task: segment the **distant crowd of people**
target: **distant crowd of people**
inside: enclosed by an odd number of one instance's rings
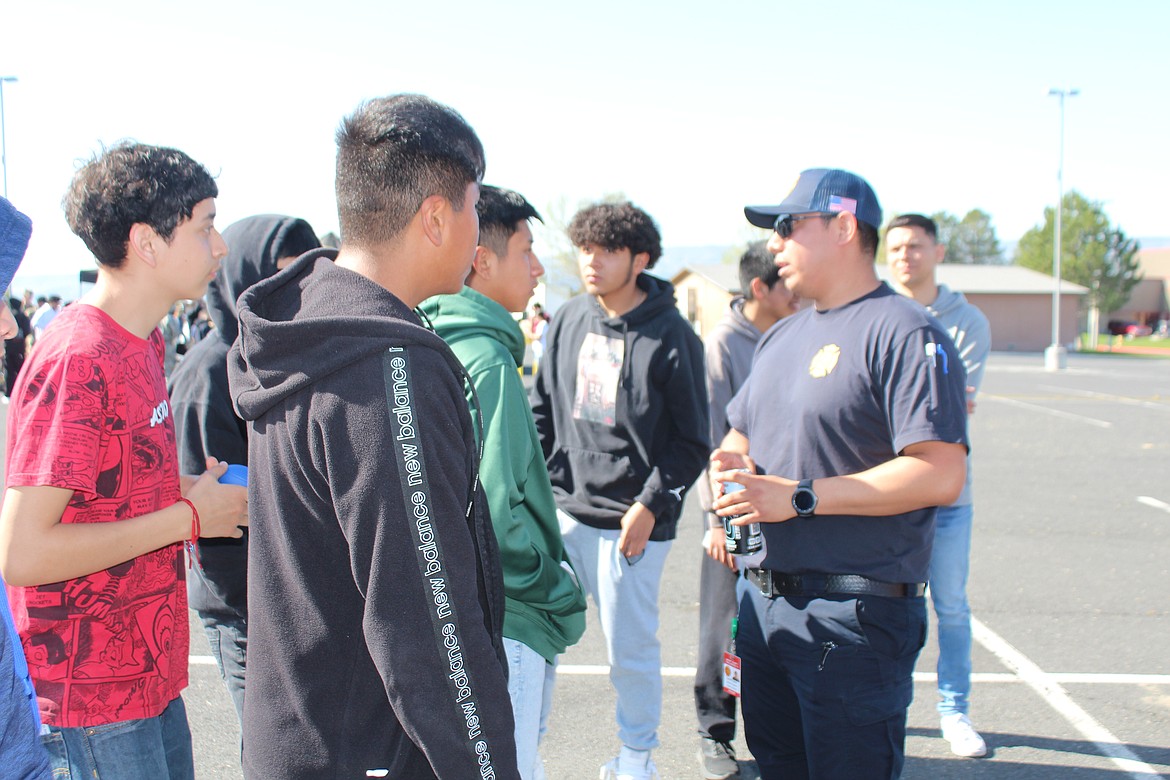
[[[306,220],[267,213],[216,228],[214,178],[183,151],[125,141],[107,148],[78,170],[64,200],[66,219],[98,261],[97,284],[75,303],[16,301],[0,320],[5,338],[35,347],[10,373],[6,492],[0,515],[0,568],[8,586],[0,649],[0,763],[13,778],[194,778],[192,740],[181,693],[188,681],[188,606],[197,612],[239,720],[241,762],[246,778],[545,778],[540,750],[553,705],[558,657],[583,636],[588,599],[596,606],[616,697],[616,756],[598,769],[603,780],[655,779],[663,696],[658,593],[689,489],[697,483],[704,520],[698,669],[694,689],[702,777],[736,778],[736,701],[740,701],[747,743],[764,778],[893,778],[900,775],[913,668],[926,637],[928,582],[939,618],[940,731],[958,755],[981,756],[987,747],[969,720],[971,622],[965,592],[972,518],[966,429],[989,346],[987,322],[961,295],[936,284],[933,270],[946,252],[930,219],[909,213],[884,224],[878,198],[864,178],[838,169],[807,169],[775,205],[745,207],[748,222],[771,232],[739,259],[739,292],[704,345],[679,312],[672,285],[650,274],[663,251],[656,220],[632,202],[587,204],[569,223],[584,288],[550,318],[538,303],[522,322],[542,273],[529,223],[542,217],[520,192],[484,184],[485,150],[457,112],[421,95],[395,95],[362,103],[337,130],[338,248],[324,247]],[[29,220],[0,200],[0,282],[9,283],[28,243]],[[883,229],[895,286],[879,282],[873,263]],[[538,369],[529,389],[520,373],[528,343]]]
[[[4,375],[5,379],[5,395],[10,397],[27,355],[62,309],[69,306],[73,301],[64,302],[60,295],[36,296],[33,290],[25,289],[22,298],[8,297],[8,304],[16,326],[16,333],[5,341]],[[190,301],[178,301],[159,323],[165,344],[164,371],[169,378],[178,361],[187,350],[202,339],[215,326],[202,300]]]

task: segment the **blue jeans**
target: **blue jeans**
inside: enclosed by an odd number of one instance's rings
[[[235,707],[238,719],[241,725],[244,705],[247,640],[247,625],[242,619],[223,616],[199,613],[207,637],[212,655],[215,660],[221,676]]]
[[[937,707],[941,716],[968,712],[969,705],[972,643],[971,616],[966,590],[968,576],[973,512],[971,504],[938,508],[935,535],[929,578],[929,588],[938,622],[939,655],[937,668],[939,699]]]
[[[47,726],[48,733],[41,736],[42,743],[48,752],[54,780],[194,780],[192,744],[184,703],[181,697],[177,697],[157,717],[119,722],[93,727],[60,728]]]
[[[558,508],[558,517],[566,551],[582,586],[597,605],[610,663],[610,680],[616,692],[618,736],[624,746],[637,750],[651,750],[659,745],[657,730],[661,719],[662,694],[661,655],[657,631],[659,623],[659,587],[671,541],[650,541],[646,543],[644,556],[632,566],[625,560],[617,545],[620,531],[599,529],[584,525]]]
[[[508,690],[513,709],[515,724],[515,737],[521,780],[545,780],[545,774],[538,748],[547,731],[556,675],[556,666],[547,662],[540,654],[522,642],[504,637],[503,642],[508,662]]]

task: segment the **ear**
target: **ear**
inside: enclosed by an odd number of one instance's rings
[[[416,215],[425,238],[436,248],[442,245],[449,217],[450,205],[446,198],[439,195],[431,195],[422,202]]]
[[[132,259],[136,258],[140,259],[152,268],[156,266],[158,259],[159,243],[165,243],[160,235],[150,226],[144,223],[136,223],[131,226],[127,242],[127,258]]]
[[[947,248],[945,244],[936,243],[936,253],[935,260],[936,264],[943,263],[945,258]]]
[[[496,261],[497,257],[494,252],[486,247],[479,245],[476,249],[472,265],[472,272],[484,279],[490,279],[497,265]]]
[[[756,277],[751,280],[749,290],[750,298],[754,300],[765,299],[770,290],[760,277]]]
[[[636,274],[645,271],[646,268],[649,262],[649,252],[642,252],[633,256],[632,263],[632,267]]]
[[[838,244],[842,246],[849,243],[858,232],[858,224],[856,216],[850,212],[844,211],[839,213],[837,218],[834,222],[835,237]]]

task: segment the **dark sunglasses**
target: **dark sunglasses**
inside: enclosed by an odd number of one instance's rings
[[[792,234],[795,222],[803,220],[828,216],[836,216],[833,214],[818,213],[798,215],[782,214],[777,217],[773,225],[773,229],[781,239],[788,239]]]

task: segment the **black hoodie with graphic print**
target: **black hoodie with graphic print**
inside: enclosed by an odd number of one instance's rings
[[[243,763],[247,778],[517,778],[513,724],[500,643],[504,593],[494,536],[477,481],[476,434],[464,395],[462,367],[441,339],[429,332],[403,303],[379,285],[333,263],[334,250],[310,251],[281,273],[249,289],[239,301],[240,335],[229,357],[229,378],[237,412],[249,422],[250,513],[248,694],[245,701]]]
[[[705,467],[710,452],[703,344],[677,310],[673,285],[643,272],[636,283],[648,295],[641,304],[620,317],[609,317],[593,295],[579,295],[558,310],[546,334],[546,354],[529,397],[558,506],[583,524],[602,529],[618,529],[624,512],[637,500],[656,516],[650,541],[674,539],[685,493]]]

